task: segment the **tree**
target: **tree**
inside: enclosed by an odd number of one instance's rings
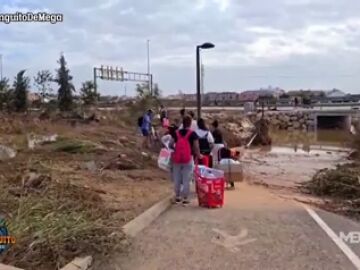
[[[156,82],[153,86],[153,97],[157,99],[161,96],[161,90],[160,90],[158,85]]]
[[[134,112],[137,111],[152,108],[158,106],[159,106],[160,102],[158,98],[159,98],[159,94],[160,92],[159,88],[157,84],[154,84],[153,92],[152,96],[151,93],[149,89],[149,85],[146,83],[142,84],[137,84],[136,87],[137,99],[134,105],[132,108]]]
[[[83,83],[82,82],[82,87],[80,90],[81,94],[81,98],[85,105],[91,105],[96,103],[99,99],[100,95],[97,93],[95,91],[94,83],[91,81],[87,81]]]
[[[30,81],[29,77],[28,77],[24,75],[26,71],[27,70],[21,70],[17,75],[15,78],[14,85],[14,97],[13,95],[14,101],[14,107],[16,112],[21,112],[26,111],[27,107],[27,95],[29,87]]]
[[[50,84],[53,80],[53,78],[51,72],[48,70],[42,70],[38,72],[36,77],[34,77],[35,86],[36,86],[42,98],[42,102],[44,102],[44,99],[49,96],[52,91]]]
[[[5,78],[4,77],[1,81],[0,79],[0,109],[3,110],[4,108],[4,104],[8,105],[10,102],[11,91],[10,88],[9,83],[9,79]]]
[[[136,84],[136,88],[137,96],[139,99],[145,99],[151,97],[151,94],[149,89],[148,84]]]
[[[136,91],[138,95],[138,98],[142,99],[143,98],[150,98],[151,96],[151,92],[149,88],[149,85],[145,83],[146,84],[137,84],[136,87]],[[152,98],[157,99],[160,97],[161,90],[160,90],[158,85],[156,82],[153,86],[153,93]]]
[[[307,95],[303,95],[302,97],[302,101],[303,105],[311,105],[312,99],[311,101],[311,97]]]
[[[75,90],[74,86],[71,81],[72,81],[72,77],[69,73],[69,69],[67,69],[64,55],[61,55],[61,56],[58,62],[60,66],[60,67],[57,71],[57,75],[55,79],[55,83],[56,82],[59,84],[58,95],[58,105],[60,110],[63,111],[68,111],[72,109],[73,101],[73,92],[75,92]]]

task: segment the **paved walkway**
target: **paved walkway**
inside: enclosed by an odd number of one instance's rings
[[[117,263],[122,270],[198,270],[205,270],[274,269],[324,269],[328,270],[351,269],[357,269],[341,250],[301,205],[277,197],[264,188],[241,184],[236,191],[227,191],[226,196],[226,204],[224,208],[211,210],[199,208],[195,199],[190,207],[174,206],[135,238],[133,244],[128,253],[117,259]],[[338,216],[318,210],[316,212],[338,235],[339,231],[360,230],[359,224]],[[356,254],[360,255],[360,244],[349,246]]]

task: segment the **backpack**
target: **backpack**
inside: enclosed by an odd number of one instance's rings
[[[141,127],[143,122],[143,116],[142,116],[138,118],[137,123],[138,127]]]
[[[219,148],[218,157],[219,162],[222,159],[230,159],[232,155],[231,154],[231,150],[228,148],[224,147],[220,149]]]
[[[210,144],[208,140],[208,132],[207,132],[204,137],[200,138],[199,139],[199,146],[201,154],[210,154],[211,152]]]
[[[191,130],[187,130],[186,136],[182,136],[179,131],[176,131],[177,141],[175,145],[175,150],[173,154],[172,159],[175,164],[186,164],[190,162],[192,157],[191,148],[190,141],[189,143],[189,138],[192,133],[192,131]]]

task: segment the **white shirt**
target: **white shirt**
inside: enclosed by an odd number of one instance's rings
[[[209,131],[204,130],[200,129],[196,129],[195,132],[198,136],[200,138],[205,138],[203,137],[207,136],[207,139],[210,144],[214,144],[214,139],[212,133]]]
[[[198,129],[197,122],[196,120],[192,120],[192,122],[190,128],[191,130],[196,131]],[[183,129],[183,124],[181,124],[179,128],[179,129]]]
[[[219,163],[218,160],[219,155],[217,154],[219,154],[219,150],[224,147],[226,146],[223,144],[214,144],[214,147],[212,149],[211,154],[213,158],[213,165],[217,165]]]

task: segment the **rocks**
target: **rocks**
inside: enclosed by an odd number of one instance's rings
[[[118,140],[120,144],[125,145],[125,146],[130,144],[132,143],[127,136],[120,136]]]
[[[16,151],[13,149],[9,147],[2,145],[0,145],[0,161],[2,161],[14,158],[15,156],[16,158]]]
[[[141,169],[141,166],[135,162],[129,159],[125,158],[121,157],[123,156],[118,156],[118,157],[110,161],[106,164],[105,164],[101,170],[132,170]]]
[[[57,133],[52,135],[46,136],[33,135],[29,135],[27,136],[28,142],[28,148],[32,150],[33,149],[38,145],[39,145],[52,142],[56,142],[58,137]]]
[[[271,126],[276,129],[287,130],[300,130],[307,131],[310,127],[315,125],[315,121],[311,119],[311,115],[309,113],[299,112],[284,112],[282,113],[269,113],[265,115],[265,119],[269,120]]]
[[[293,127],[295,129],[300,129],[301,125],[299,122],[294,122]]]
[[[51,177],[47,175],[40,174],[32,172],[30,172],[30,173],[24,176],[22,180],[22,185],[25,189],[26,188],[38,189],[42,187],[46,184],[46,182],[51,180]]]
[[[97,163],[96,165],[95,161],[88,161],[90,162],[85,162],[82,167],[82,168],[90,171],[91,172],[96,172],[98,170]]]

